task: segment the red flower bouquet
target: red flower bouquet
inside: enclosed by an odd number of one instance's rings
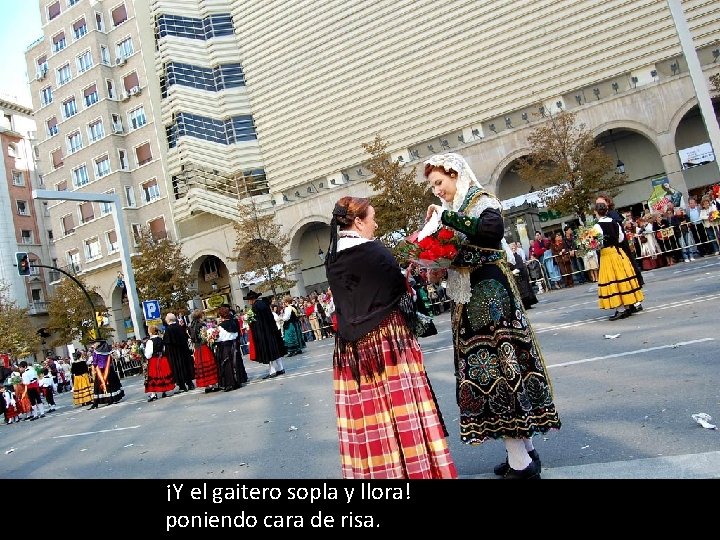
[[[423,238],[422,240],[418,240],[419,230],[402,241],[398,248],[401,258],[405,261],[414,263],[423,268],[440,269],[449,267],[459,251],[460,240],[452,230],[446,227],[440,227],[436,232]]]

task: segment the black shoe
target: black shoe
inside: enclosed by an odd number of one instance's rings
[[[276,372],[276,376],[283,375],[285,374],[285,370],[284,369]]]
[[[187,391],[190,391],[195,389],[195,387],[193,383],[189,383],[187,386]]]
[[[621,313],[619,318],[624,319],[629,317],[634,313],[629,309],[627,309],[622,312]]]
[[[154,401],[158,399],[157,395],[152,395],[154,396],[150,396],[147,401],[150,402]]]
[[[632,306],[634,307],[636,312],[638,312],[643,311],[643,307],[642,304],[638,304],[637,306]]]
[[[279,372],[277,372],[273,374],[269,374],[267,375],[262,377],[263,380],[269,379],[277,377]]]
[[[212,388],[208,388],[210,387],[206,388],[205,387],[204,393],[211,393],[216,389]]]
[[[616,311],[612,316],[610,316],[608,320],[613,321],[617,320],[621,318],[625,318],[623,316],[625,312]]]
[[[98,408],[98,404],[97,403],[93,403],[88,409],[89,410],[93,409],[97,409]]]
[[[233,390],[233,387],[231,386],[224,388],[224,392],[228,392]]]
[[[494,467],[494,474],[500,476],[504,476],[510,469],[508,460],[506,455],[506,460],[502,463]],[[537,463],[539,473],[541,470],[541,462],[537,451],[538,450],[534,449],[528,453],[533,462]]]
[[[535,461],[531,461],[529,465],[524,469],[519,471],[511,468],[509,468],[507,472],[503,477],[505,479],[540,479],[540,467]]]

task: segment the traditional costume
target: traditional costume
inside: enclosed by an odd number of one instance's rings
[[[93,403],[90,408],[92,409],[96,408],[101,404],[105,404],[110,405],[120,401],[125,395],[118,375],[112,363],[111,355],[112,351],[111,347],[108,343],[103,341],[92,353],[92,362],[94,378],[93,399]]]
[[[193,352],[195,372],[195,380],[197,387],[205,388],[207,392],[216,389],[219,381],[218,368],[218,364],[213,352],[207,344],[203,342],[202,331],[206,326],[200,318],[196,318],[191,321],[189,328],[190,339],[193,344]]]
[[[638,278],[630,260],[621,246],[624,236],[619,224],[609,216],[600,217],[598,221],[593,227],[603,235],[603,246],[600,252],[600,261],[598,279],[598,302],[601,309],[617,309],[623,306],[628,306],[627,313],[616,311],[611,320],[630,315],[632,311],[629,307],[641,302],[644,298]]]
[[[553,401],[553,392],[539,344],[526,316],[518,289],[507,262],[512,253],[504,239],[504,226],[501,201],[481,187],[464,158],[457,154],[449,153],[431,157],[425,164],[442,168],[446,174],[457,173],[456,190],[453,201],[443,201],[442,224],[454,230],[462,242],[460,250],[448,271],[447,294],[453,302],[451,320],[453,336],[457,402],[460,409],[460,439],[465,444],[479,444],[489,439],[503,438],[507,450],[514,454],[510,461],[530,463],[525,469],[511,469],[508,461],[496,467],[495,474],[519,478],[538,476],[540,471],[539,457],[532,446],[531,436],[560,428],[561,424]],[[524,457],[520,457],[518,447],[524,451]]]
[[[342,474],[343,478],[405,478],[420,479],[458,477],[446,440],[447,432],[423,363],[423,353],[400,308],[404,296],[413,304],[406,280],[391,252],[379,243],[362,238],[353,231],[337,231],[337,217],[345,217],[347,208],[336,205],[331,224],[331,244],[326,262],[328,281],[332,289],[337,320],[333,366],[334,391]]]
[[[270,378],[284,374],[284,368],[282,362],[282,358],[287,352],[283,337],[275,322],[271,307],[256,291],[249,291],[243,300],[253,300],[251,307],[253,315],[252,319],[249,323],[251,338],[251,350],[254,351],[255,361],[269,366],[269,373],[263,378]]]
[[[86,361],[82,356],[78,356],[72,363],[70,367],[73,380],[73,405],[80,406],[91,403],[93,399],[93,392],[89,374],[89,367]]]
[[[164,353],[164,347],[163,340],[159,335],[155,335],[146,341],[144,352],[147,361],[147,376],[145,382],[145,393],[151,394],[148,401],[152,401],[157,398],[156,394],[159,392],[163,394],[174,390],[176,384],[173,375],[171,366],[167,357]]]

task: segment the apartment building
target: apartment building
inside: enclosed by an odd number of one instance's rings
[[[164,127],[156,122],[150,94],[146,62],[153,63],[153,48],[148,46],[151,57],[144,58],[137,17],[132,2],[95,2],[75,0],[41,1],[39,5],[43,27],[43,37],[31,45],[26,52],[28,73],[36,75],[30,82],[38,132],[37,150],[47,190],[116,194],[122,199],[128,230],[123,232],[131,239],[137,237],[141,227],[148,227],[156,238],[176,237],[173,228],[159,136]],[[122,291],[115,286],[120,268],[119,231],[115,230],[111,205],[97,202],[53,201],[48,204],[57,258],[56,265],[64,270],[83,275],[89,285],[97,288],[120,340],[133,333],[129,306],[122,302]]]
[[[50,245],[53,239],[53,233],[47,222],[47,204],[32,199],[32,189],[42,188],[42,179],[37,173],[35,156],[33,146],[36,130],[31,110],[9,98],[0,97],[0,191],[0,281],[8,287],[7,294],[20,307],[28,309],[35,330],[42,328],[47,320],[47,304],[50,276],[47,269],[31,267],[31,275],[24,277],[19,275],[17,267],[13,266],[16,252],[27,252],[30,263],[42,264],[51,258]]]
[[[125,206],[129,224],[148,224],[180,241],[198,276],[198,301],[217,295],[239,305],[246,285],[231,259],[235,238],[232,226],[238,199],[252,197],[264,211],[273,212],[291,238],[286,258],[300,262],[294,294],[321,286],[325,280],[320,252],[327,248],[331,207],[341,195],[368,195],[366,155],[361,145],[379,134],[389,141],[391,156],[412,168],[437,151],[454,151],[466,156],[482,183],[506,200],[523,196],[531,189],[514,173],[514,163],[529,152],[528,136],[534,127],[561,110],[573,111],[624,168],[629,180],[617,201],[620,206],[639,204],[649,196],[652,180],[665,176],[685,193],[718,179],[717,161],[687,169],[681,165],[679,154],[709,141],[670,11],[665,0],[563,0],[480,2],[472,0],[329,0],[320,4],[303,0],[139,0],[133,1],[41,0],[44,39],[29,48],[26,59],[39,78],[31,82],[38,126],[47,128],[40,145],[48,186],[79,190],[129,190],[136,198]],[[116,306],[112,285],[118,264],[104,235],[112,228],[100,209],[59,202],[50,209],[59,257],[101,284],[106,304]],[[705,78],[720,71],[720,0],[686,0],[682,3]],[[90,126],[100,118],[107,129],[98,140],[92,139]],[[130,115],[140,106],[143,112],[142,125]],[[95,170],[106,154],[110,167]]]

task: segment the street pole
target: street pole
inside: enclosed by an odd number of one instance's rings
[[[48,200],[64,200],[84,202],[88,201],[110,203],[114,205],[113,215],[115,227],[120,243],[121,264],[126,286],[131,317],[135,331],[135,339],[141,339],[146,337],[139,313],[139,300],[130,259],[130,254],[124,217],[119,196],[113,193],[99,193],[44,190],[32,190],[33,199]]]
[[[693,39],[688,26],[680,0],[667,0],[676,27],[685,59],[688,65],[689,72],[696,94],[701,112],[712,146],[716,164],[718,163],[718,151],[720,151],[720,127],[714,112],[712,101],[704,75],[694,45]]]

